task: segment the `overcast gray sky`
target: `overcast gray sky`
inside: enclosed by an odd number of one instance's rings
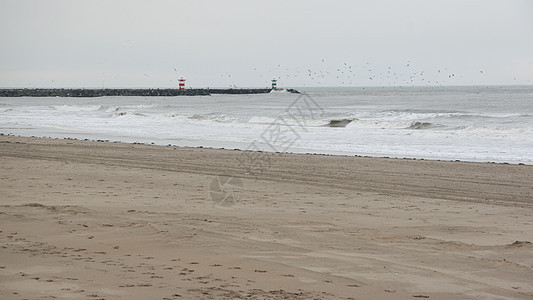
[[[287,87],[319,86],[514,84],[533,84],[533,0],[460,0],[430,1],[424,0],[322,1],[178,0],[170,1],[104,0],[79,1],[73,0],[0,0],[0,87],[175,87],[179,76],[185,76],[189,87],[267,87],[272,78],[279,78],[279,85]]]

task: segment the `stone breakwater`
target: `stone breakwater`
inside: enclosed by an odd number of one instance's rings
[[[204,96],[214,94],[259,94],[268,93],[273,90],[269,88],[263,89],[189,89],[185,90],[171,89],[0,89],[0,97],[91,97],[114,96]],[[300,93],[293,89],[287,89],[288,92],[295,93]]]

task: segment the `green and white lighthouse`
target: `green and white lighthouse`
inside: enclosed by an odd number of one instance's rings
[[[272,90],[277,90],[277,79],[272,79]]]

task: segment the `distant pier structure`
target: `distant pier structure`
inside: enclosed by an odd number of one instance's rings
[[[179,80],[179,89],[180,91],[184,91],[185,89],[185,83],[186,79],[184,77],[180,77]]]
[[[272,90],[277,90],[277,79],[272,79]]]

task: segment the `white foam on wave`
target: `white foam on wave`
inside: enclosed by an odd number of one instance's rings
[[[478,118],[492,118],[499,119],[520,118],[531,117],[531,115],[522,113],[491,113],[483,112],[485,113],[473,112],[424,112],[402,111],[397,111],[394,110],[390,111],[385,111],[365,113],[353,114],[358,118],[370,120],[391,121],[414,121],[421,120],[444,119]]]
[[[404,129],[409,127],[418,121],[402,121],[396,120],[398,121],[372,120],[368,120],[354,119],[351,123],[346,126],[349,129],[357,130],[364,129]]]
[[[106,112],[115,112],[120,110],[120,107],[112,106],[113,107],[108,107],[103,110]]]
[[[384,111],[382,112],[375,112],[364,117],[369,120],[392,121],[408,121],[425,120],[429,120],[439,118],[448,118],[465,116],[465,113],[453,112],[419,112],[397,111]]]
[[[56,105],[51,107],[55,109],[56,110],[69,112],[86,111],[95,111],[99,110],[107,108],[106,107],[102,105],[86,105],[82,106],[76,105]]]
[[[118,112],[113,114],[113,117],[134,117],[132,118],[139,117],[149,117],[146,115],[141,113],[135,112]]]
[[[143,105],[139,105],[135,106],[135,108],[142,109],[148,108],[152,108],[158,106],[155,104],[141,104]]]
[[[281,115],[277,117],[272,117],[256,116],[250,117],[247,123],[255,125],[264,125],[269,126],[277,124],[281,125],[301,127],[301,126],[310,127],[324,126],[329,124],[330,120],[324,119],[299,118],[288,115]]]
[[[472,125],[470,126],[466,126],[463,130],[467,131],[478,132],[482,132],[487,134],[496,133],[504,134],[507,133],[530,134],[531,134],[533,138],[533,128],[508,127],[500,126],[496,126],[476,125]]]
[[[271,94],[291,94],[288,90],[284,89],[273,89],[268,93]]]
[[[209,114],[197,114],[187,115],[171,113],[164,113],[166,114],[161,114],[150,116],[156,120],[169,119],[176,121],[187,122],[210,123],[208,122],[219,123],[230,123],[238,121],[238,118],[231,117],[225,114],[215,114],[217,113]]]

